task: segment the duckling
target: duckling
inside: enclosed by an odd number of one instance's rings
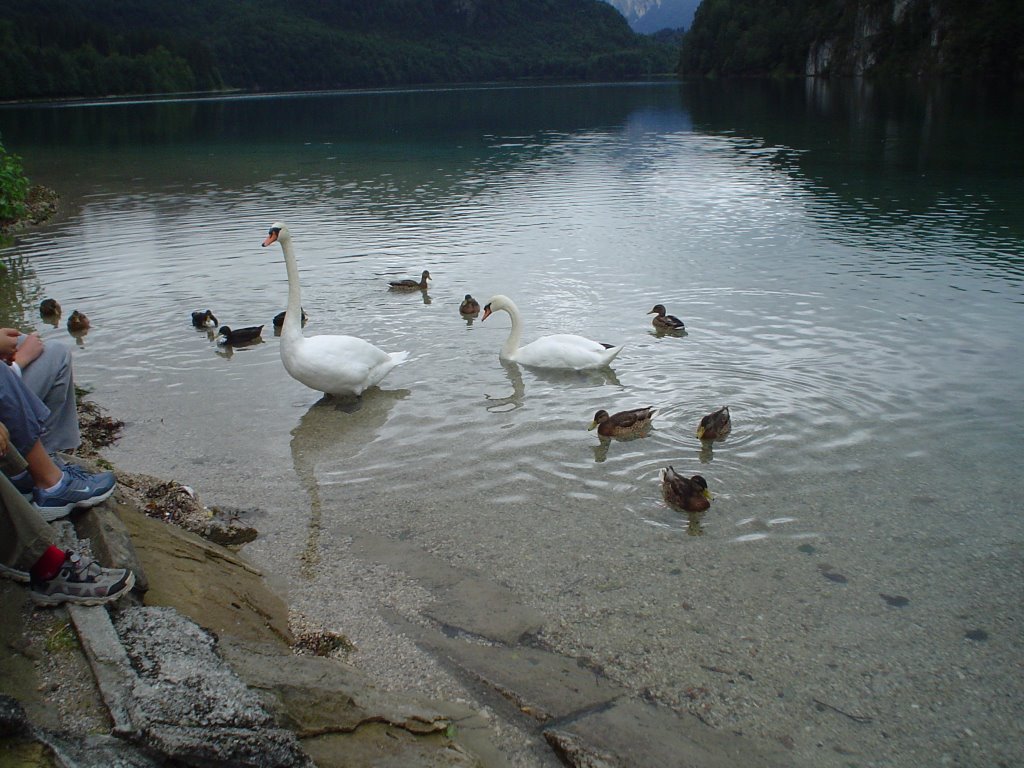
[[[478,301],[473,298],[470,294],[466,294],[464,300],[461,304],[459,310],[462,315],[477,315],[480,311],[480,305]]]
[[[666,314],[666,307],[662,304],[657,304],[646,314],[657,314],[652,320],[652,324],[656,329],[663,330],[685,330],[684,322],[676,316]]]
[[[708,440],[713,440],[721,437],[725,437],[731,430],[731,420],[728,405],[723,407],[703,417],[697,429],[696,433],[697,439]]]
[[[59,316],[61,313],[61,308],[59,303],[53,298],[47,298],[42,301],[39,308],[40,316],[45,318],[48,317]]]
[[[197,328],[212,328],[218,326],[218,321],[210,309],[203,311],[194,311],[191,313],[192,321],[192,325]]]
[[[652,416],[655,410],[652,406],[619,412],[610,416],[606,410],[597,410],[588,431],[597,428],[599,435],[608,437],[613,436],[623,436],[634,435],[643,431],[650,426]]]
[[[389,284],[391,289],[398,290],[426,290],[428,287],[428,281],[432,279],[428,270],[424,270],[421,275],[421,279],[418,281],[411,279],[407,279],[392,281]]]
[[[72,333],[82,333],[88,330],[92,326],[87,316],[75,309],[67,320],[67,330]]]
[[[286,311],[282,311],[273,317],[272,323],[275,329],[280,329],[283,327]],[[301,314],[301,326],[304,327],[308,320],[308,316],[302,307]]]
[[[710,506],[710,501],[713,497],[708,489],[706,480],[701,475],[695,475],[688,479],[678,474],[671,465],[662,470],[662,491],[667,502],[679,509],[689,512],[699,512],[707,510]]]
[[[234,345],[238,345],[248,343],[260,338],[263,326],[259,326],[247,327],[234,330],[227,326],[221,326],[218,331],[218,336],[223,337],[226,343]]]

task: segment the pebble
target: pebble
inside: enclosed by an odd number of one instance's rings
[[[898,596],[888,595],[884,593],[879,593],[888,605],[895,607],[904,607],[910,603],[909,599],[904,596]]]

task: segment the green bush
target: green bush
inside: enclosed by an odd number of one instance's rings
[[[29,187],[29,180],[24,174],[20,157],[8,153],[0,141],[0,224],[11,222],[25,215],[27,210],[25,205]]]

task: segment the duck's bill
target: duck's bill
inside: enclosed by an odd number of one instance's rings
[[[598,426],[598,422],[597,421],[593,421],[588,427],[588,431],[592,431],[594,429]]]
[[[714,499],[714,498],[713,494],[707,489],[702,490],[702,494],[705,498],[709,500],[709,501]]]
[[[702,439],[705,431],[705,429],[703,426],[699,426],[696,432],[696,435],[698,439]]]

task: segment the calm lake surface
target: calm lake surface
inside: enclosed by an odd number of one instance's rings
[[[388,602],[403,580],[403,562],[367,563],[354,581],[350,568],[360,536],[402,542],[407,557],[479,573],[547,617],[541,642],[595,666],[634,692],[774,745],[784,744],[798,766],[1021,765],[1024,712],[1022,517],[1024,267],[1024,96],[1019,92],[825,84],[668,84],[410,91],[0,109],[0,134],[33,179],[63,195],[60,218],[2,245],[5,324],[37,328],[45,338],[77,345],[76,376],[127,430],[106,455],[122,469],[178,480],[195,488],[205,503],[245,507],[262,537],[246,549],[296,607],[340,632],[350,602]],[[412,356],[357,404],[327,404],[284,372],[270,319],[285,306],[287,285],[280,249],[259,247],[274,220],[287,222],[296,245],[309,333],[349,333]],[[463,295],[511,295],[524,315],[524,340],[567,331],[626,346],[609,373],[553,375],[499,363],[509,317],[466,320],[457,311]],[[688,519],[662,501],[658,471],[666,465],[705,476],[716,499],[703,517]],[[596,409],[658,408],[648,437],[607,443],[586,430]],[[233,350],[190,326],[190,311],[209,308],[230,327],[265,324],[262,344]],[[90,316],[94,328],[81,340],[40,321],[35,308],[46,295]],[[702,415],[727,403],[735,426],[727,440],[702,445],[693,434]],[[686,321],[686,335],[656,336],[647,313],[658,302]],[[386,281],[425,270],[435,278],[427,293],[393,294]],[[356,645],[371,653],[376,639],[355,634]]]

